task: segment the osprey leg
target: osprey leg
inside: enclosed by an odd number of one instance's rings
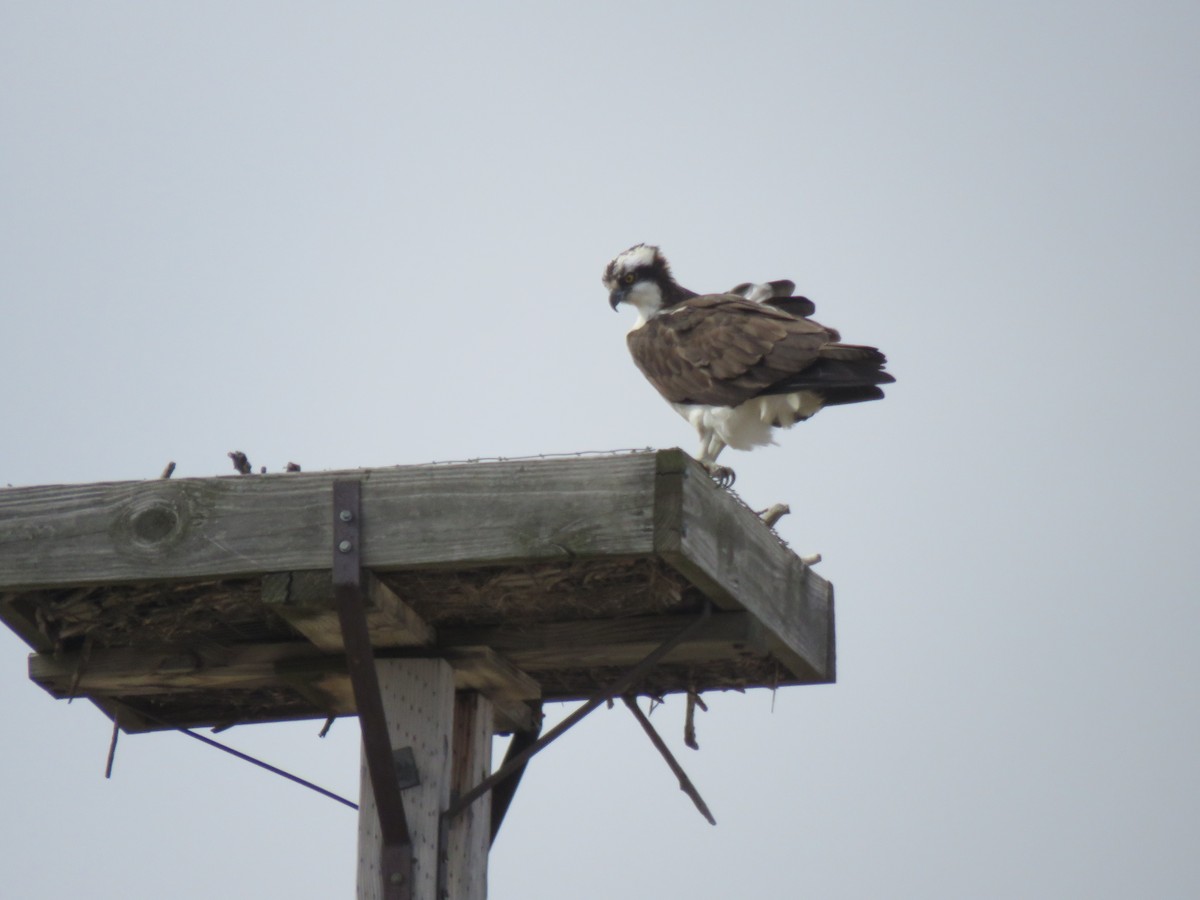
[[[731,487],[737,479],[734,471],[728,467],[717,465],[715,461],[717,457],[727,445],[717,434],[714,430],[701,426],[699,430],[701,435],[701,441],[697,459],[713,479],[722,487]]]

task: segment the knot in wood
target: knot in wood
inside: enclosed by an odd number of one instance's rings
[[[173,485],[164,489],[138,495],[134,497],[118,518],[116,536],[120,544],[140,552],[153,551],[157,553],[177,543],[183,536],[191,516],[191,506],[185,490],[181,486]]]
[[[134,539],[143,543],[157,543],[165,540],[179,525],[179,515],[171,505],[164,503],[156,503],[149,507],[135,512],[130,522]]]

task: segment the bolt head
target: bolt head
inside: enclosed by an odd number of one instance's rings
[[[347,553],[351,550],[353,546],[351,541],[347,540],[342,540],[338,545],[339,551],[343,553]]]
[[[339,519],[343,522],[349,522],[353,520],[353,515],[350,509],[344,509],[339,512]]]

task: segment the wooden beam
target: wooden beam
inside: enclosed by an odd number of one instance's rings
[[[95,698],[102,706],[119,698],[153,697],[197,690],[211,691],[285,687],[311,700],[314,715],[345,715],[357,712],[344,658],[323,653],[303,643],[290,643],[222,648],[167,647],[98,649],[87,654],[30,654],[29,678],[55,697],[62,698],[72,693]],[[493,699],[496,712],[495,730],[500,733],[531,729],[534,725],[528,701],[541,698],[538,682],[487,647],[459,647],[440,653],[451,663],[457,690],[476,690]]]
[[[78,695],[127,697],[165,694],[196,690],[247,689],[276,686],[301,673],[314,677],[329,673],[345,674],[345,662],[300,642],[283,644],[254,644],[228,648],[209,646],[94,649],[85,658],[83,653],[31,654],[29,660],[29,678],[57,697],[67,696],[73,684]]]
[[[306,643],[294,642],[279,644],[253,644],[224,647],[206,644],[141,648],[103,648],[90,650],[85,663],[82,652],[29,655],[29,678],[56,696],[66,696],[73,683],[79,695],[116,696],[151,695],[202,689],[244,688],[303,683],[325,684],[345,681],[345,662],[339,655],[325,653]],[[457,689],[482,691],[501,707],[513,702],[539,699],[536,672],[558,669],[632,665],[680,629],[680,616],[651,616],[617,620],[588,620],[538,625],[443,629],[441,644],[427,652],[447,658],[457,671]],[[714,613],[700,629],[667,656],[664,662],[701,662],[724,659],[737,654],[766,655],[765,632],[747,613]],[[336,710],[353,711],[353,702],[335,704]],[[350,697],[338,688],[331,696]]]
[[[441,631],[442,646],[477,645],[491,647],[520,669],[535,675],[541,671],[575,668],[633,665],[645,657],[649,652],[679,631],[683,620],[679,616],[664,615],[523,625],[447,628]],[[663,661],[672,663],[705,662],[729,658],[740,654],[763,655],[767,653],[765,632],[753,617],[745,612],[714,613],[698,631],[670,653]]]
[[[442,655],[454,668],[456,690],[474,692],[484,695],[495,712],[495,732],[531,731],[534,726],[533,712],[527,701],[535,701],[541,698],[541,686],[531,677],[491,648],[484,646],[461,646],[445,649]]]
[[[29,678],[56,697],[66,697],[72,690],[105,706],[124,698],[151,697],[191,691],[245,690],[266,687],[284,687],[309,700],[314,715],[352,715],[356,709],[343,657],[325,653],[306,643],[288,643],[224,647],[205,645],[92,649],[85,660],[82,653],[34,654],[29,657]],[[443,629],[441,645],[421,651],[446,658],[454,668],[456,689],[481,691],[494,703],[496,733],[528,730],[535,725],[529,703],[542,697],[538,673],[556,670],[632,666],[680,629],[679,616],[652,616],[615,620],[592,620],[538,625]],[[665,663],[698,665],[745,656],[760,657],[767,655],[767,635],[751,615],[740,613],[715,613],[695,634],[665,657]],[[153,729],[154,723],[137,723]]]
[[[655,511],[656,552],[724,609],[747,609],[764,625],[770,650],[799,678],[819,682],[835,681],[833,645],[833,592],[830,583],[816,574],[785,546],[752,510],[737,502],[715,484],[703,469],[682,451],[661,451]]]
[[[327,570],[269,574],[262,579],[262,598],[264,603],[282,617],[315,646],[327,652],[342,652],[344,647],[333,591],[331,572]],[[429,645],[435,642],[435,633],[415,611],[368,570],[363,575],[368,629],[373,647],[379,648]]]
[[[12,488],[0,492],[0,590],[145,581],[249,576],[327,568],[331,550],[333,480],[356,477],[362,479],[363,565],[374,570],[422,566],[448,567],[614,555],[646,555],[652,548],[655,453],[618,456],[450,465],[433,465],[345,471]]]

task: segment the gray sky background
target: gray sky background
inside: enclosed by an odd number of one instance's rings
[[[714,697],[699,723],[700,753],[682,748],[680,699],[654,714],[721,823],[704,823],[625,710],[600,711],[532,764],[491,857],[492,897],[1180,898],[1200,895],[1195,548],[1197,532],[1195,343],[1200,239],[1200,7],[1195,2],[410,4],[0,3],[0,485],[153,478],[172,459],[179,477],[227,474],[232,448],[276,472],[293,459],[309,470],[644,446],[694,448],[694,436],[636,372],[598,277],[611,256],[637,241],[661,243],[683,284],[710,291],[747,279],[792,278],[848,340],[883,347],[899,380],[884,403],[828,410],[766,450],[727,456],[749,504],[791,503],[780,532],[838,587],[839,685]],[[102,779],[110,724],[87,703],[58,704],[26,680],[24,644],[0,632],[0,863],[5,897],[347,897],[353,892],[354,813],[176,734],[123,737],[112,781]],[[356,790],[357,725],[343,719],[322,742],[318,722],[232,729],[222,738],[349,796]]]

